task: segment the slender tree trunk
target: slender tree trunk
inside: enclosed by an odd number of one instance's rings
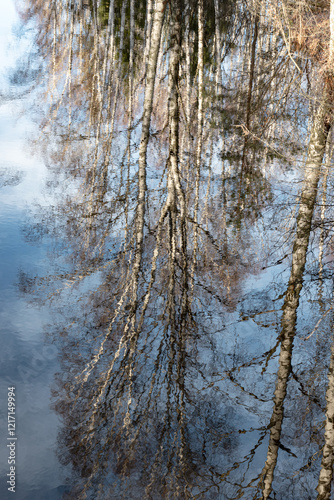
[[[219,10],[219,0],[214,0],[215,16],[215,43],[216,63],[217,67],[216,72],[216,92],[219,97],[221,94],[222,79],[221,64],[221,38],[219,22],[220,21]]]
[[[293,249],[291,273],[285,297],[281,322],[281,345],[278,374],[274,396],[274,408],[270,423],[270,436],[266,463],[261,476],[262,500],[268,499],[272,488],[272,483],[275,470],[280,442],[282,425],[284,414],[283,409],[287,388],[287,384],[291,369],[292,352],[300,293],[302,288],[304,272],[311,228],[312,217],[317,194],[318,184],[330,126],[328,120],[328,104],[324,98],[314,117],[308,151],[308,155],[305,167],[305,176],[297,221],[296,235]]]
[[[197,124],[197,136],[196,159],[196,171],[195,190],[194,213],[194,220],[196,224],[198,222],[199,200],[200,182],[203,136],[203,96],[204,84],[203,86],[204,78],[204,9],[203,0],[198,0],[198,81],[198,101]],[[193,294],[194,286],[194,276],[197,259],[198,239],[198,230],[196,225],[194,228],[194,237],[192,266],[191,277],[191,294]]]
[[[328,378],[328,385],[326,393],[326,399],[327,403],[326,412],[325,437],[325,444],[323,450],[323,455],[321,464],[321,468],[317,490],[318,492],[317,500],[329,500],[331,493],[331,484],[333,476],[334,452],[334,342],[331,348],[331,357]],[[332,101],[333,98],[333,85],[334,63],[334,0],[330,0],[330,37],[328,63],[327,71],[328,73],[328,93]]]
[[[166,0],[156,0],[154,7],[149,57],[147,67],[147,73],[143,109],[142,130],[139,151],[138,191],[138,197],[136,219],[136,247],[133,272],[134,278],[134,299],[136,302],[138,276],[141,264],[143,240],[145,213],[146,185],[146,170],[147,150],[149,138],[151,117],[152,113],[155,81],[158,56],[165,9],[166,5]]]
[[[320,231],[319,242],[319,254],[318,258],[319,266],[319,285],[318,290],[320,311],[324,314],[323,289],[323,257],[325,237],[325,229],[324,225],[326,208],[327,196],[327,185],[328,177],[330,170],[330,163],[333,150],[333,146],[331,144],[331,139],[327,141],[326,154],[326,161],[324,175],[322,185],[321,213]]]
[[[180,11],[177,0],[171,2],[172,8],[170,27],[170,45],[171,47],[169,65],[168,96],[168,110],[169,132],[169,160],[168,183],[168,199],[169,209],[174,212],[176,211],[175,201],[175,190],[178,183],[179,143],[179,116],[178,93],[179,62],[181,45],[180,36]]]
[[[153,0],[148,0],[147,3],[146,13],[145,32],[145,45],[144,52],[145,72],[146,72],[148,56],[149,56],[151,41],[152,18],[152,14]]]
[[[128,110],[128,146],[127,171],[126,192],[125,215],[125,241],[127,241],[128,235],[128,226],[130,185],[131,156],[131,141],[132,131],[133,109],[133,72],[134,50],[135,27],[134,10],[134,0],[130,0],[130,46],[129,69],[129,87]]]
[[[186,159],[184,160],[185,164],[185,174],[187,186],[189,182],[190,166],[190,150],[191,146],[190,123],[190,114],[191,92],[191,64],[190,41],[190,18],[191,10],[190,1],[186,0],[185,5],[186,12],[185,17],[185,48],[186,70],[186,129],[185,133],[186,139],[185,141],[186,145]],[[190,190],[188,190],[188,198],[189,196]]]
[[[321,465],[321,469],[317,489],[318,493],[317,500],[329,500],[331,495],[331,485],[333,476],[334,454],[334,343],[332,343],[330,364],[328,376],[328,384],[326,394],[326,399],[327,403],[326,410],[325,439],[325,444],[323,450],[323,455]],[[329,54],[327,71],[328,71],[329,92],[332,98],[333,90],[334,58],[334,0],[331,0],[330,5],[330,35]]]
[[[323,450],[323,455],[321,464],[321,468],[317,490],[318,491],[317,500],[330,500],[331,494],[331,484],[333,476],[334,452],[334,340],[331,347],[331,356],[328,377],[328,384],[326,394],[326,413],[325,436],[325,444]]]
[[[255,15],[254,24],[253,41],[252,39],[251,53],[250,66],[248,87],[245,124],[248,132],[250,130],[251,116],[251,110],[252,94],[254,79],[255,70],[256,48],[258,35],[259,16],[257,12]],[[242,172],[248,170],[247,159],[247,150],[249,138],[249,134],[245,135],[243,152],[242,161]]]
[[[332,0],[330,2],[330,38],[329,51],[328,70],[332,72],[334,71],[333,62],[334,64],[334,1]]]

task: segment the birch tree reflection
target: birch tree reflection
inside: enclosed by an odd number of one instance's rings
[[[332,117],[332,38],[328,1],[322,7],[306,1],[296,7],[289,2],[253,1],[154,0],[52,1],[31,3],[22,16],[27,25],[37,26],[36,42],[44,69],[45,102],[38,102],[43,119],[38,141],[50,170],[50,186],[57,194],[57,206],[41,218],[55,238],[53,274],[35,278],[41,292],[53,301],[58,321],[51,330],[61,352],[62,370],[54,387],[54,405],[65,423],[59,439],[59,455],[64,462],[72,464],[75,478],[69,498],[269,498],[273,491],[286,499],[285,481],[299,493],[304,486],[303,479],[285,478],[281,487],[272,488],[280,449],[297,459],[296,453],[282,443],[283,413],[291,372],[306,412],[315,404],[318,419],[324,406],[304,388],[311,377],[293,369],[292,355],[310,240],[318,210],[316,203],[324,156],[329,166]],[[330,491],[332,461],[331,402],[332,383],[330,370],[325,445],[318,490]],[[323,183],[320,244],[321,291],[331,249],[330,208]],[[249,282],[262,272],[286,262],[292,251],[292,262],[287,285],[284,274],[263,287],[249,292]],[[326,43],[319,47],[314,20],[321,22]],[[279,347],[278,374],[272,410],[275,355]],[[21,274],[21,290],[31,289],[32,278]],[[305,469],[299,456],[294,471],[300,475]],[[295,182],[299,171],[304,178],[302,186]],[[328,300],[322,290],[321,307]]]
[[[261,481],[263,490],[263,498],[268,500],[272,487],[273,475],[277,460],[277,455],[280,442],[281,429],[283,417],[283,406],[286,393],[287,383],[291,370],[291,363],[293,344],[295,333],[300,292],[302,288],[306,257],[309,241],[313,214],[319,180],[328,137],[332,122],[332,80],[333,54],[331,50],[328,55],[326,78],[323,84],[321,99],[313,119],[305,169],[305,176],[296,224],[296,235],[293,248],[291,273],[285,297],[281,322],[281,348],[279,362],[278,379],[276,385],[274,401],[274,408],[270,424],[270,435],[267,459],[262,475]],[[334,43],[334,32],[331,25],[330,48]]]

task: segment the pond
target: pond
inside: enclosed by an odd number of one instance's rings
[[[1,458],[2,498],[37,499],[290,499],[330,499],[334,456],[333,248],[332,89],[329,4],[300,11],[267,0],[244,2],[189,0],[26,1],[1,7],[2,53],[0,204],[1,244],[1,308],[3,339],[1,352],[2,436]],[[303,45],[293,28],[298,18],[309,46]],[[322,27],[326,44],[312,28],[311,15]]]

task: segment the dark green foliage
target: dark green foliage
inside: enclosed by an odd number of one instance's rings
[[[204,15],[204,67],[207,72],[211,68],[215,70],[217,63],[214,50],[215,28],[215,17],[214,0],[209,0],[205,2]],[[226,35],[226,43],[228,50],[233,44],[228,35],[231,27],[235,5],[234,1],[228,0],[219,2],[219,32]],[[191,64],[191,80],[195,77],[198,61],[198,28],[197,5],[197,1],[190,1],[191,10],[190,19],[190,37],[193,41]]]
[[[217,63],[213,49],[215,30],[215,19],[214,0],[208,0],[205,5],[204,16],[204,66],[206,70],[214,69]],[[147,0],[136,0],[134,3],[135,37],[134,58],[135,73],[137,68],[140,67],[142,62],[147,5]],[[198,61],[197,50],[198,52],[198,31],[197,2],[193,0],[189,0],[190,13],[189,18],[189,30],[192,54],[191,61],[191,81],[195,77]],[[235,5],[232,0],[227,0],[219,3],[219,28],[221,34],[225,33],[227,37],[227,47],[233,46],[232,40],[228,40],[228,33],[230,28]],[[123,73],[126,77],[130,54],[130,2],[127,0],[124,33],[124,43],[122,57]],[[115,13],[114,27],[116,46],[119,50],[121,23],[121,15],[123,0],[115,0],[114,5]],[[110,0],[101,0],[101,2],[98,13],[100,23],[103,29],[107,29],[108,23]],[[178,0],[181,5],[182,18],[181,25],[181,40],[184,40],[184,36],[186,28],[186,4],[184,0]],[[170,24],[170,15],[172,14],[174,2],[170,1],[167,5],[166,11],[165,32],[167,34]]]
[[[141,60],[143,53],[144,36],[146,16],[146,0],[136,0],[134,3],[134,18],[135,22],[134,45],[134,59],[135,71]],[[127,1],[125,17],[124,36],[123,49],[122,56],[123,76],[127,76],[130,56],[130,1],[128,0]],[[121,26],[121,16],[123,0],[114,0],[114,28],[116,48],[117,48],[116,57],[119,57],[120,38]],[[108,24],[110,0],[101,0],[98,14],[101,25],[103,29],[107,29]]]

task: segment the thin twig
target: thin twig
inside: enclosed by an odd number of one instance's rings
[[[327,315],[334,306],[334,303],[322,316],[317,323],[315,327],[312,332],[308,336],[303,339],[304,341],[309,339],[315,332],[318,328],[321,322]]]

